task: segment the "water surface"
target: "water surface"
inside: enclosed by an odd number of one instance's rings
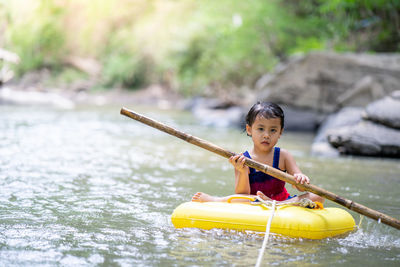
[[[225,159],[118,114],[120,107],[84,107],[66,111],[47,107],[0,106],[0,264],[4,266],[70,266],[74,265],[85,266],[101,265],[110,266],[247,266],[255,264],[263,239],[260,234],[219,230],[175,229],[170,222],[170,215],[175,207],[188,200],[197,190],[217,195],[233,194],[233,169]],[[398,160],[371,158],[345,158],[329,159],[309,156],[312,135],[285,133],[278,144],[292,151],[302,171],[310,176],[313,184],[400,219],[400,199],[398,194],[400,182],[400,165]],[[347,266],[400,266],[400,231],[364,217],[359,230],[346,236],[321,240],[295,239],[272,235],[264,257],[264,265],[305,266],[315,265],[324,266],[340,265]],[[240,129],[217,129],[203,126],[188,113],[179,111],[154,110],[141,107],[137,111],[233,151],[243,151],[251,145],[251,141]],[[351,212],[357,223],[361,220],[358,214]],[[325,206],[339,206],[329,200]],[[296,192],[288,186],[290,193]]]

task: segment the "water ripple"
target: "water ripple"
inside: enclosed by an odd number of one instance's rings
[[[96,265],[152,266],[246,266],[254,264],[264,237],[258,233],[218,230],[204,231],[197,229],[174,229],[170,220],[170,214],[177,205],[188,200],[195,191],[203,191],[219,195],[231,194],[234,183],[232,168],[226,160],[159,132],[122,118],[116,109],[83,108],[72,111],[63,111],[47,108],[12,107],[0,106],[0,261],[4,266],[15,265],[67,265],[91,266]],[[398,262],[400,253],[399,234],[391,229],[367,220],[359,230],[347,236],[319,241],[287,238],[277,235],[271,235],[270,244],[264,257],[268,265],[317,265],[381,263],[388,265]],[[398,214],[399,200],[396,192],[392,193],[391,187],[399,184],[397,162],[376,161],[372,162],[386,170],[384,182],[376,181],[377,174],[369,166],[371,162],[356,161],[348,162],[341,160],[329,162],[318,159],[305,158],[305,151],[299,151],[301,165],[314,171],[319,183],[340,194],[349,194],[361,202],[371,201],[372,207],[385,207],[387,213]],[[179,120],[189,123],[181,126],[184,130],[221,144],[235,139],[234,149],[241,151],[248,145],[248,138],[239,139],[236,131],[218,130],[194,126],[187,114],[164,113],[156,116],[179,127]],[[336,170],[341,168],[351,171],[352,181],[347,173],[341,174]],[[334,183],[328,174],[336,176]],[[359,180],[366,181],[360,186]]]

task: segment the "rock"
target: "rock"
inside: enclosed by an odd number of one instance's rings
[[[69,99],[60,95],[55,93],[35,91],[25,91],[15,90],[5,87],[0,90],[0,104],[6,103],[4,104],[27,105],[49,105],[65,109],[71,109],[75,107],[75,104]]]
[[[250,107],[241,105],[227,101],[216,99],[203,98],[199,97],[200,98],[195,98],[186,103],[185,109],[189,110],[205,125],[221,127],[229,127],[234,126],[245,127],[245,117]],[[285,130],[292,131],[315,131],[322,120],[322,116],[318,113],[311,110],[301,109],[282,105],[285,115]]]
[[[343,127],[347,127],[352,126],[359,123],[362,119],[361,115],[363,111],[363,108],[351,107],[342,108],[338,113],[329,115],[319,128],[311,148],[311,152],[313,155],[324,156],[339,156],[339,151],[331,145],[328,141],[328,133],[332,130]]]
[[[322,119],[321,115],[317,112],[310,110],[291,107],[285,105],[281,105],[285,115],[285,130],[292,131],[315,132],[320,124]]]
[[[16,90],[41,91],[46,91],[47,89],[44,85],[44,81],[49,81],[51,78],[51,73],[50,69],[46,68],[43,68],[43,69],[31,71],[26,73],[20,78],[9,83],[9,86],[16,89]]]
[[[393,128],[400,129],[400,99],[395,97],[400,94],[400,89],[399,91],[395,91],[392,95],[371,103],[367,106],[363,115],[364,118]]]
[[[400,131],[368,121],[364,120],[353,126],[347,127],[343,127],[329,131],[328,136],[328,140],[331,145],[338,149],[340,153],[344,154],[363,155],[367,156],[400,158]]]
[[[96,59],[92,58],[85,58],[73,56],[69,56],[65,58],[65,64],[69,65],[83,72],[87,73],[90,77],[94,77],[94,78],[99,76],[102,70],[102,67],[100,63]]]
[[[398,91],[394,91],[391,95],[392,98],[396,100],[400,100],[400,90],[396,90]]]
[[[20,60],[19,56],[16,54],[10,51],[0,48],[0,60],[2,60],[6,62],[14,63],[15,64],[19,64]]]
[[[15,64],[19,64],[20,60],[19,56],[16,54],[7,50],[0,48],[0,86],[5,83],[9,81],[14,77],[14,73],[12,69],[9,65],[10,63]]]
[[[233,103],[228,102],[217,99],[212,99],[204,98],[198,97],[200,98],[195,98],[187,103],[186,102],[185,109],[191,110],[195,117],[200,120],[202,124],[209,126],[222,127],[234,127],[236,126],[243,127],[244,125],[245,116],[247,111],[243,107],[234,105]]]
[[[340,155],[339,151],[335,148],[328,142],[327,141],[325,142],[314,142],[311,147],[311,153],[313,156],[330,157],[337,157]]]
[[[242,107],[231,107],[226,109],[196,109],[193,113],[196,118],[200,119],[203,125],[218,127],[226,127],[239,126],[243,125],[244,119],[244,115]]]
[[[385,92],[381,85],[371,76],[364,76],[361,80],[357,81],[355,85],[351,88],[350,88],[344,93],[338,97],[337,101],[339,106],[344,106],[348,105],[355,106],[363,106],[367,103],[372,99],[377,99],[385,96]]]
[[[256,89],[258,93],[257,99],[265,100],[300,108],[312,110],[324,113],[331,113],[337,111],[342,107],[351,106],[357,106],[364,107],[369,103],[389,94],[398,89],[398,84],[400,84],[400,54],[344,54],[315,52],[302,56],[297,56],[293,58],[285,65],[280,65],[273,74],[267,75],[261,78],[256,84]]]
[[[389,126],[397,125],[400,117],[400,99],[396,99],[400,94],[398,90],[391,95],[376,101],[368,105],[366,109],[345,107],[339,113],[330,115],[320,128],[314,140],[312,147],[312,153],[315,155],[325,155],[330,156],[336,153],[383,157],[400,157],[400,132],[398,128]]]

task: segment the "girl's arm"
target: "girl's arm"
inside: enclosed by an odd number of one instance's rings
[[[293,157],[287,150],[281,150],[281,155],[283,151],[284,159],[284,161],[285,167],[288,173],[294,176],[296,182],[300,184],[305,184],[303,183],[309,184],[310,180],[306,175],[302,173],[300,169],[297,165],[294,158]],[[293,187],[302,192],[303,190],[299,188],[295,185],[292,185]]]
[[[245,160],[245,157],[241,154],[237,155],[236,155],[229,158],[229,162],[235,167],[235,194],[250,194],[251,190],[250,191],[249,174],[249,167],[244,164]]]

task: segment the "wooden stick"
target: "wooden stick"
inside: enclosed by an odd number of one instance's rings
[[[399,220],[382,213],[374,210],[350,200],[311,184],[299,184],[295,181],[294,176],[274,168],[268,165],[260,163],[248,158],[245,159],[245,164],[250,167],[258,170],[291,184],[295,185],[299,188],[313,193],[337,203],[349,209],[388,225],[400,230],[400,222]],[[224,149],[204,140],[177,130],[171,127],[159,122],[134,112],[125,108],[122,108],[120,113],[126,116],[152,127],[179,138],[187,142],[227,158],[237,154]]]

